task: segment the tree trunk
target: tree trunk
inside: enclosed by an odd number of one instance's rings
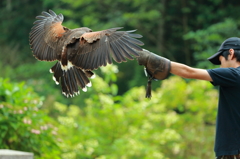
[[[164,38],[164,34],[165,18],[165,12],[166,0],[160,0],[160,4],[161,4],[159,12],[160,12],[161,18],[159,20],[157,31],[157,49],[159,53],[165,55],[164,52],[165,54],[164,41],[165,41]]]
[[[172,53],[168,51],[167,50],[165,42],[166,41],[165,36],[164,32],[165,33],[166,32],[165,27],[166,12],[165,8],[166,10],[166,4],[167,0],[160,0],[160,10],[159,8],[160,16],[161,16],[158,23],[156,45],[157,43],[157,52],[160,52],[157,54],[163,55],[165,57],[175,61],[175,59]]]
[[[11,11],[12,9],[12,5],[11,0],[7,0],[6,7],[8,11]]]
[[[184,43],[183,52],[185,55],[185,61],[187,65],[191,65],[191,54],[189,50],[188,40],[187,42],[187,40],[183,40]],[[188,18],[187,13],[183,11],[182,21],[183,35],[185,35],[188,31]],[[186,0],[182,0],[181,2],[182,4],[182,8],[186,8],[187,7],[186,2]]]

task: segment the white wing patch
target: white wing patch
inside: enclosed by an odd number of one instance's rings
[[[69,60],[66,66],[63,66],[61,62],[60,61],[61,68],[63,71],[67,71],[68,70],[74,66]]]

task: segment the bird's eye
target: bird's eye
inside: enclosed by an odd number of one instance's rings
[[[92,32],[91,28],[89,31],[90,32]]]

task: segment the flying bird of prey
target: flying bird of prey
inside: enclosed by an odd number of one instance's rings
[[[57,60],[57,62],[50,70],[53,75],[53,79],[57,84],[61,84],[63,94],[68,97],[72,97],[79,94],[79,88],[86,92],[86,86],[91,86],[90,78],[95,74],[91,71],[105,65],[112,64],[112,59],[119,63],[127,61],[126,58],[131,60],[135,59],[132,57],[139,57],[135,50],[141,51],[142,49],[138,45],[143,45],[143,43],[135,38],[141,38],[141,35],[132,33],[136,30],[128,31],[119,31],[120,27],[94,32],[90,29],[86,27],[82,27],[74,29],[70,29],[61,25],[64,18],[62,14],[57,15],[56,13],[51,10],[48,12],[42,12],[42,15],[37,16],[33,26],[30,32],[30,45],[34,56],[41,61],[53,61]]]

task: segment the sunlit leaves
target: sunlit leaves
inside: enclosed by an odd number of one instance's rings
[[[171,77],[170,79],[163,81],[162,86],[154,92],[151,100],[144,98],[146,90],[142,87],[131,89],[123,96],[117,98],[112,95],[110,89],[106,89],[104,94],[103,90],[94,88],[96,97],[85,100],[87,106],[81,109],[72,105],[69,107],[63,104],[55,103],[55,109],[61,112],[57,119],[60,124],[59,130],[63,136],[64,141],[59,145],[64,151],[61,157],[71,159],[88,157],[91,158],[117,158],[121,157],[128,158],[174,158],[172,157],[184,158],[189,157],[191,152],[195,156],[212,156],[212,154],[203,155],[202,151],[208,151],[213,143],[213,127],[209,127],[205,124],[214,124],[216,112],[217,98],[217,91],[212,89],[212,84],[202,81],[191,81],[187,82],[178,77]],[[109,85],[98,77],[96,81],[100,85]],[[197,148],[203,146],[206,142],[210,142],[208,146],[203,149],[199,152]],[[195,146],[189,149],[192,142]],[[206,138],[208,141],[204,142],[202,140]],[[112,74],[106,71],[106,74]],[[205,135],[208,135],[207,139]]]
[[[0,133],[1,131],[0,140],[0,147],[7,149],[14,149],[33,152],[37,158],[41,156],[42,157],[48,159],[53,158],[48,154],[51,153],[57,155],[60,153],[60,149],[56,146],[57,132],[54,122],[44,111],[40,110],[43,103],[43,99],[33,92],[31,88],[26,86],[24,83],[10,83],[9,80],[0,78]],[[56,159],[59,157],[55,157]]]
[[[178,77],[172,77],[162,82],[161,87],[153,92],[153,96],[151,100],[145,98],[145,88],[141,87],[134,87],[122,96],[114,96],[110,87],[115,81],[115,73],[118,69],[113,65],[101,70],[106,76],[106,81],[97,76],[94,80],[96,87],[93,87],[94,94],[85,101],[86,107],[81,107],[74,105],[67,106],[67,105],[55,102],[53,107],[49,108],[49,113],[53,115],[55,121],[51,119],[41,110],[42,100],[29,88],[24,83],[16,84],[11,84],[6,80],[2,80],[0,92],[2,102],[0,106],[1,138],[0,142],[7,148],[12,148],[3,143],[6,140],[12,143],[18,143],[16,142],[27,137],[30,139],[22,141],[26,145],[31,145],[31,148],[23,146],[23,150],[34,151],[37,157],[41,155],[47,158],[55,154],[64,159],[89,158],[117,158],[121,157],[128,158],[172,158],[177,157],[181,159],[188,157],[192,155],[207,158],[213,154],[204,153],[212,149],[213,139],[213,127],[207,125],[214,124],[216,115],[217,95],[217,91],[213,89],[210,83],[203,81],[185,81]],[[56,136],[58,141],[58,145],[62,151],[56,149]],[[48,145],[40,148],[38,146],[43,144]],[[203,146],[202,151],[198,151],[198,148]],[[101,89],[101,85],[108,89]],[[210,146],[205,146],[207,141]],[[51,154],[46,154],[51,149]]]

